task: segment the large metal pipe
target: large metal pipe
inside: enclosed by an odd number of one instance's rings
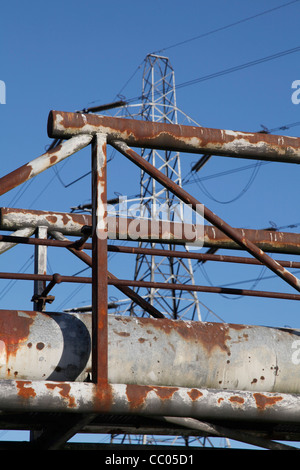
[[[143,220],[139,223],[137,219],[112,217],[108,216],[108,239],[116,239],[129,240],[144,241],[149,240],[151,235],[151,242],[159,241],[163,243],[181,244],[194,243],[199,246],[241,250],[240,246],[217,228],[208,225],[204,226],[200,234],[194,231],[194,239],[185,237],[185,233],[193,234],[193,225],[185,224],[186,233],[180,222],[170,223],[169,231],[163,230],[162,221],[147,221]],[[0,212],[0,230],[14,231],[29,227],[46,226],[49,231],[57,231],[69,236],[82,236],[82,227],[91,225],[91,214],[80,214],[11,208],[1,207]],[[235,228],[238,234],[254,243],[265,252],[273,252],[291,254],[300,254],[300,235],[296,233],[280,232],[269,230],[262,230]],[[136,239],[136,227],[138,223],[140,230]],[[180,238],[177,234],[182,234]]]
[[[250,423],[268,422],[280,424],[294,423],[298,425],[300,418],[299,396],[294,394],[264,393],[258,392],[187,388],[178,387],[136,386],[121,384],[110,384],[105,388],[99,390],[98,386],[92,383],[81,382],[33,381],[25,380],[0,380],[0,409],[16,412],[20,411],[42,412],[99,413],[106,413],[123,415],[130,414],[148,416],[163,416],[192,417],[209,421],[245,422]]]
[[[250,133],[200,127],[178,125],[103,116],[91,114],[65,112],[61,111],[50,111],[48,118],[48,135],[52,138],[67,138],[77,135],[102,133],[106,134],[108,143],[119,140],[133,147],[160,149],[167,149],[171,151],[175,151],[221,155],[234,157],[265,160],[292,163],[300,163],[300,138],[258,133]]]
[[[255,326],[203,322],[179,321],[164,319],[139,318],[108,315],[108,375],[109,383],[148,386],[178,387],[277,393],[300,393],[299,355],[300,349],[300,330],[293,330]],[[13,379],[19,380],[86,381],[91,372],[91,314],[71,314],[67,313],[1,310],[0,315],[0,380]]]

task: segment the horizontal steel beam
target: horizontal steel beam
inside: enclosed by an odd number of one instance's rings
[[[140,305],[144,310],[149,312],[153,316],[157,318],[164,318],[164,315],[155,308],[150,309],[148,303],[129,288],[129,286],[150,289],[161,289],[175,291],[186,291],[235,295],[241,295],[255,297],[272,298],[300,301],[300,294],[296,294],[280,292],[264,291],[242,289],[222,287],[217,287],[201,285],[158,282],[138,281],[127,279],[118,279],[112,274],[108,272],[108,276],[107,284],[115,287],[136,303]],[[51,274],[34,274],[26,273],[0,272],[0,279],[20,280],[31,281],[49,281],[50,285],[45,289],[45,294],[57,284],[65,282],[67,283],[92,284],[92,277],[72,276],[60,275],[59,273]]]
[[[163,249],[136,247],[128,247],[117,245],[108,245],[108,251],[116,253],[124,253],[136,255],[143,254],[150,256],[173,257],[177,258],[192,259],[201,262],[209,261],[241,264],[258,265],[262,266],[262,263],[254,258],[239,256],[225,255],[221,255],[209,253],[197,253],[189,251],[184,251]],[[11,235],[0,235],[0,254],[10,248],[18,244],[35,245],[42,245],[46,246],[66,248],[76,254],[80,258],[79,253],[83,254],[82,249],[92,250],[92,243],[81,243],[81,240],[72,241],[66,238],[59,232],[49,232],[49,236],[55,238],[55,240],[51,239],[29,238],[26,234],[27,229],[30,234],[31,228],[25,229],[23,233],[17,232]],[[300,269],[300,261],[275,260],[283,267]]]
[[[193,226],[185,224],[186,232],[181,223],[170,223],[169,231],[163,230],[162,221],[150,221],[141,220],[139,235],[137,239],[135,229],[140,220],[137,219],[108,217],[108,239],[115,239],[143,241],[157,241],[168,244],[185,244],[189,243],[200,246],[239,250],[242,248],[220,230],[209,225],[205,225],[200,235],[195,232],[194,238],[186,237],[185,233],[193,233]],[[86,226],[91,226],[91,216],[87,214],[79,214],[11,208],[1,207],[0,212],[0,230],[14,231],[29,227],[46,226],[49,231],[57,231],[69,236],[82,236],[82,229]],[[300,254],[300,233],[279,232],[271,230],[262,230],[235,228],[241,237],[245,237],[264,251],[291,254]],[[180,238],[177,234],[182,234]]]
[[[158,386],[250,391],[260,393],[289,393],[300,394],[299,355],[300,348],[299,341],[300,330],[296,330],[233,324],[130,317],[108,315],[108,378],[110,383],[115,384],[123,383],[147,387],[153,385]],[[91,343],[92,315],[48,312],[0,310],[0,355],[1,359],[0,380],[41,380],[81,382],[86,381],[91,373]]]
[[[153,122],[122,118],[102,116],[93,114],[75,113],[59,111],[50,111],[48,119],[48,135],[52,138],[69,138],[77,135],[102,133],[106,134],[108,143],[117,140],[124,142],[133,147],[160,149],[193,153],[201,153],[235,157],[291,163],[300,163],[300,139],[295,137],[279,136],[269,134],[240,132],[229,130],[224,130]]]

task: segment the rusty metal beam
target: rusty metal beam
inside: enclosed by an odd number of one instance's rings
[[[222,262],[242,264],[256,265],[262,266],[262,263],[258,260],[254,258],[244,257],[240,256],[220,255],[213,254],[209,253],[193,253],[189,251],[183,251],[152,248],[144,248],[139,246],[135,247],[125,246],[112,245],[108,245],[108,252],[120,253],[133,254],[135,255],[140,254],[144,254],[158,256],[162,256],[191,259],[198,261],[207,261]],[[300,262],[280,260],[276,260],[280,265],[285,267],[292,268],[300,268]]]
[[[256,265],[262,266],[261,262],[254,258],[240,256],[222,255],[218,255],[210,253],[193,253],[189,251],[168,250],[152,248],[135,247],[112,245],[108,245],[107,250],[110,252],[132,254],[145,254],[159,256],[164,256],[191,259],[199,261],[210,261],[243,264]],[[92,250],[92,243],[86,243],[82,244],[80,249],[78,249],[78,242],[69,240],[59,232],[54,231],[49,233],[56,239],[33,239],[26,236],[21,236],[16,234],[10,235],[0,235],[0,243],[6,244],[9,247],[14,246],[17,244],[40,245],[66,248],[91,266],[91,258],[86,255],[82,250],[85,249]],[[291,268],[300,268],[300,262],[295,261],[277,260],[277,263],[284,267]]]
[[[273,298],[289,300],[300,300],[300,294],[294,294],[278,292],[262,291],[242,289],[232,288],[196,285],[194,284],[189,285],[187,284],[155,282],[139,281],[127,279],[109,279],[108,284],[119,288],[123,286],[129,286],[149,289],[151,288],[155,289],[176,290],[195,292],[212,293],[232,295],[241,295],[253,297]]]
[[[85,147],[91,142],[93,136],[85,135],[81,135],[73,138],[56,146],[37,158],[24,165],[10,173],[0,178],[0,196],[15,188],[56,164]]]
[[[34,252],[34,270],[35,274],[47,274],[47,245],[42,245],[36,244]],[[34,281],[34,293],[33,300],[34,304],[33,309],[36,310],[45,310],[45,301],[46,297],[44,292],[46,287],[45,281]],[[47,227],[39,226],[36,231],[36,237],[39,239],[47,239],[48,236]]]
[[[102,134],[96,134],[93,139],[92,146],[92,235],[92,314],[93,321],[92,336],[92,378],[95,384],[107,384],[107,363],[108,359],[107,354],[107,347],[108,343],[107,332],[107,229],[107,176],[106,172],[107,158],[107,148],[106,135]]]
[[[74,113],[59,111],[50,111],[48,119],[48,135],[52,138],[68,138],[76,135],[106,133],[108,143],[119,140],[133,147],[160,149],[166,149],[174,151],[211,154],[225,156],[292,163],[300,163],[300,138],[258,133],[252,133],[179,125],[110,117],[80,113]]]
[[[108,285],[112,285],[119,289],[126,295],[130,296],[130,291],[127,291],[126,287],[131,286],[157,289],[174,290],[193,291],[211,293],[216,293],[232,295],[242,295],[254,297],[275,298],[289,300],[300,300],[300,294],[295,294],[276,292],[239,289],[220,287],[213,287],[209,286],[180,284],[150,282],[119,279],[109,273],[107,283]],[[71,283],[82,283],[89,284],[93,282],[91,277],[61,275],[57,273],[50,275],[4,272],[0,272],[0,279],[7,279],[33,281],[49,281],[52,285],[47,287],[50,289],[56,284],[64,282]],[[132,296],[132,300],[138,303],[140,300]],[[145,308],[142,303],[140,304],[146,310],[146,304]],[[161,313],[158,318],[162,318]]]
[[[247,251],[253,256],[267,266],[273,272],[298,291],[300,291],[300,280],[275,261],[249,240],[242,236],[232,227],[215,214],[209,209],[201,204],[197,199],[192,196],[157,169],[149,162],[144,159],[128,146],[122,142],[113,142],[113,146],[134,163],[164,186],[168,188],[172,193],[185,203],[189,205],[197,212],[213,225],[220,229],[225,234],[239,245],[243,249]]]
[[[91,226],[92,222],[91,215],[48,211],[30,210],[1,207],[0,212],[0,230],[15,231],[30,227],[34,229],[40,226],[47,226],[49,231],[57,231],[69,236],[82,236],[82,229],[86,226]],[[148,241],[177,244],[195,243],[200,246],[238,250],[242,249],[237,243],[217,228],[207,225],[203,226],[203,233],[199,234],[193,230],[193,225],[185,224],[187,233],[195,235],[193,239],[185,237],[185,231],[181,223],[171,222],[169,232],[163,230],[161,221],[156,221],[141,219],[140,224],[141,229],[138,238],[134,241]],[[300,255],[300,234],[267,230],[235,228],[239,235],[248,239],[264,251]],[[107,235],[109,239],[131,240],[135,234],[134,228],[140,219],[124,218],[120,219],[108,216],[107,220],[108,230]],[[180,239],[177,234],[182,234]],[[27,243],[35,243],[30,241]]]

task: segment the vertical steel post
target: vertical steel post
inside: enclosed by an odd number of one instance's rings
[[[35,274],[47,274],[47,246],[43,245],[35,245],[34,270]],[[36,298],[34,301],[34,310],[41,311],[45,310],[45,303],[42,299],[38,299],[38,296],[42,294],[46,286],[46,281],[42,281],[36,280],[38,281],[34,281],[34,295]],[[47,239],[47,227],[39,226],[36,232],[36,238]]]
[[[107,160],[106,149],[106,135],[100,133],[95,135],[92,144],[92,379],[94,383],[98,383],[106,384],[108,372],[107,333],[107,202],[106,169]]]

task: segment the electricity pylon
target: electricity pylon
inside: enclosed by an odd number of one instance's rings
[[[178,111],[176,103],[175,75],[168,58],[152,54],[148,54],[144,64],[141,115],[141,120],[174,124],[178,124]],[[194,284],[194,275],[191,260],[184,260],[176,257],[160,257],[142,254],[136,256],[134,279],[153,282],[160,282],[176,284]],[[140,180],[140,200],[142,211],[144,216],[167,222],[183,222],[186,211],[183,203],[174,197],[172,193],[142,170]],[[196,292],[189,291],[157,289],[152,288],[144,289],[135,289],[167,317],[174,319],[186,319],[201,320],[199,300]],[[142,156],[174,182],[180,186],[182,183],[181,172],[180,153],[166,150],[162,151],[142,149]],[[141,247],[157,247],[157,243],[140,242]],[[170,250],[176,250],[176,246],[171,243],[161,247]],[[131,304],[131,314],[136,313],[136,306]]]

